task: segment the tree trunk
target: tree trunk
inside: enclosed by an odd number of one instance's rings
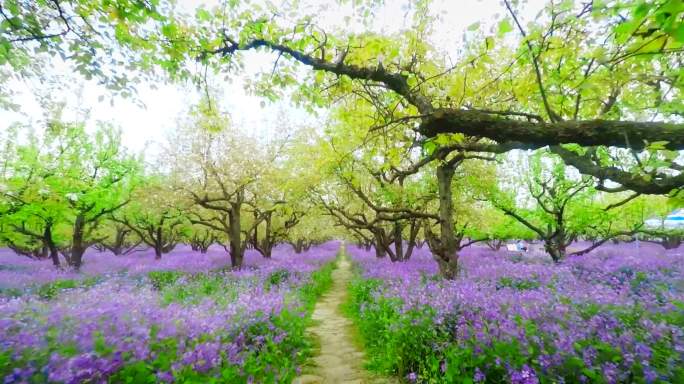
[[[403,257],[403,261],[409,260],[411,256],[416,245],[416,238],[420,227],[416,221],[417,220],[412,220],[411,223],[409,233],[408,246],[406,252]]]
[[[382,234],[378,231],[374,231],[375,247],[376,258],[382,258],[386,257],[386,251],[384,241]]]
[[[129,231],[122,228],[117,228],[114,244],[109,248],[112,253],[117,256],[120,256],[123,252],[125,246],[126,240],[127,234],[128,236]]]
[[[56,245],[52,236],[52,224],[50,223],[45,226],[44,237],[45,247],[48,249],[50,258],[54,267],[60,268],[59,251]]]
[[[154,247],[155,253],[155,260],[161,260],[162,256],[162,249],[160,246],[156,246]]]
[[[555,217],[556,226],[555,231],[552,231],[550,227],[547,232],[551,234],[547,239],[544,239],[545,245],[545,249],[549,254],[554,262],[558,263],[566,257],[566,247],[576,238],[573,236],[567,236],[564,219],[564,209],[561,209],[555,213],[556,219]]]
[[[198,251],[202,254],[206,254],[208,252],[208,248],[215,242],[213,236],[207,233],[206,236],[201,237],[197,235],[194,235],[190,243],[192,251]]]
[[[546,251],[550,256],[555,263],[559,263],[566,255],[566,245],[564,241],[557,236],[555,236],[548,239],[544,239],[544,246]]]
[[[159,260],[162,258],[163,250],[163,234],[161,224],[160,226],[156,228],[156,239],[153,238],[154,244],[155,256],[155,260]]]
[[[488,249],[489,248],[494,251],[499,251],[501,248],[504,242],[501,240],[497,239],[495,240],[489,240],[484,243],[487,245]]]
[[[49,250],[44,241],[43,245],[39,248],[33,250],[32,252],[35,258],[40,259],[44,259],[48,257],[49,255]]]
[[[294,251],[298,254],[302,252],[303,250],[303,239],[299,239],[292,243],[292,244]]]
[[[255,249],[259,250],[259,244],[258,229],[259,225],[255,223],[259,221],[258,213],[255,209],[253,213],[253,218],[255,222],[252,234],[251,235],[247,234],[246,239],[245,239],[247,243],[251,243],[252,247]]]
[[[271,238],[271,225],[272,219],[270,211],[265,218],[265,229],[264,238],[262,242],[260,247],[260,251],[264,258],[271,258],[273,245],[274,245]],[[255,234],[255,240],[257,240],[256,237],[256,231]]]
[[[396,260],[399,261],[404,261],[403,245],[403,241],[402,234],[403,227],[398,220],[394,222],[393,231],[394,241]]]
[[[458,277],[459,269],[458,262],[458,258],[453,258],[449,260],[445,261],[441,258],[437,260],[440,273],[442,277],[448,280],[454,280]]]
[[[677,235],[666,235],[661,242],[661,245],[667,250],[674,249],[678,248],[681,244],[682,240],[681,236]]]
[[[242,192],[238,193],[238,198],[236,202],[231,202],[231,210],[229,214],[229,234],[230,248],[231,266],[236,269],[240,269],[242,265],[244,253],[244,248],[241,239],[241,227],[240,212],[242,201]]]
[[[401,261],[406,261],[410,260],[411,257],[414,249],[415,247],[415,243],[413,242],[409,242],[407,249]]]
[[[440,272],[445,279],[455,279],[458,274],[458,263],[459,257],[454,230],[452,188],[451,183],[454,175],[455,167],[449,164],[445,164],[437,167],[437,172],[439,200],[440,236],[439,248],[433,251],[438,261]]]
[[[79,214],[76,218],[73,229],[72,242],[71,250],[69,259],[71,267],[78,271],[82,265],[82,259],[86,249],[86,246],[84,242],[85,218],[83,215]]]

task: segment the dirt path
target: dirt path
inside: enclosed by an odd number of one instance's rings
[[[317,303],[312,316],[316,324],[309,329],[318,340],[320,344],[320,351],[312,360],[315,365],[304,374],[294,380],[292,384],[315,384],[356,383],[361,384],[392,383],[386,379],[375,378],[363,368],[364,354],[354,343],[351,337],[352,322],[341,313],[340,306],[346,299],[348,283],[352,275],[350,264],[345,256],[338,261],[338,268],[333,271],[333,285],[330,291]]]

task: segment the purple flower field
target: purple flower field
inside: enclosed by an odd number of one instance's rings
[[[438,269],[427,248],[419,249],[409,262],[394,263],[376,258],[374,252],[351,246],[347,250],[360,270],[360,279],[351,285],[357,322],[371,352],[371,366],[386,373],[399,374],[410,381],[427,382],[500,382],[523,383],[581,382],[614,383],[632,382],[663,383],[684,382],[684,253],[681,249],[665,251],[656,245],[631,243],[604,246],[584,256],[571,258],[556,266],[541,255],[524,255],[522,259],[506,251],[495,252],[483,247],[469,247],[461,253],[462,277],[452,281],[433,278]]]
[[[281,384],[684,384],[684,0],[0,0],[0,384]]]
[[[149,249],[127,255],[114,256],[109,252],[100,252],[90,248],[84,256],[84,264],[79,274],[72,271],[55,269],[49,259],[35,260],[19,255],[8,249],[0,249],[0,288],[23,288],[35,284],[41,284],[61,279],[80,279],[86,277],[104,276],[117,274],[138,275],[147,273],[151,271],[168,270],[191,272],[204,272],[230,266],[230,261],[224,249],[217,245],[210,247],[206,254],[192,251],[189,246],[179,245],[160,260],[155,260],[153,250]],[[296,259],[300,260],[310,256],[296,255],[289,245],[279,245],[274,250],[274,259],[281,263],[286,263]],[[245,265],[256,267],[264,267],[277,264],[270,263],[254,250],[246,250],[245,255]]]
[[[553,264],[546,255],[536,252],[521,254],[473,246],[461,251],[462,274],[455,281],[438,278],[438,268],[427,247],[416,249],[410,261],[398,262],[377,258],[374,251],[347,245],[347,250],[359,274],[351,284],[349,307],[365,344],[371,369],[412,382],[543,383],[675,383],[684,378],[684,250],[664,250],[655,244],[630,244],[606,245],[588,254]],[[310,348],[306,336],[307,312],[330,278],[331,263],[341,243],[330,242],[297,255],[289,246],[278,246],[270,260],[248,250],[242,270],[230,272],[228,257],[217,247],[202,255],[181,246],[157,262],[150,251],[119,257],[107,253],[89,252],[81,273],[57,271],[47,262],[31,260],[2,252],[2,287],[22,294],[0,296],[0,372],[5,383],[42,382],[69,383],[96,382],[203,382],[218,378],[222,382],[289,382],[298,374]],[[61,287],[44,297],[44,285]],[[75,285],[58,285],[71,280]]]
[[[204,255],[180,247],[160,261],[154,261],[151,253],[143,253],[122,257],[93,252],[87,254],[82,274],[55,272],[49,264],[2,253],[0,264],[4,267],[0,280],[4,286],[20,288],[62,279],[101,276],[96,284],[61,291],[49,301],[30,292],[15,298],[0,298],[0,372],[5,383],[26,382],[120,382],[125,379],[137,382],[205,382],[211,377],[223,377],[225,382],[246,382],[260,376],[276,382],[295,375],[307,342],[302,338],[307,307],[329,279],[329,266],[339,249],[339,242],[330,242],[297,255],[288,247],[276,247],[272,259],[266,259],[253,252],[247,252],[243,269],[235,272],[220,268],[230,264],[228,257],[217,248]],[[284,363],[274,367],[270,362],[277,358]]]

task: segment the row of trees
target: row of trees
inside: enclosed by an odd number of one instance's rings
[[[205,126],[207,118],[220,119],[220,115],[207,116],[196,111],[181,120],[163,155],[153,163],[145,163],[143,158],[129,153],[122,145],[120,131],[102,123],[91,133],[82,122],[65,122],[57,110],[36,133],[27,127],[16,126],[3,138],[2,169],[0,192],[0,242],[20,254],[35,258],[50,258],[56,267],[67,266],[80,269],[85,251],[91,247],[110,251],[116,255],[127,254],[149,246],[158,259],[182,242],[204,253],[213,244],[224,246],[234,267],[240,268],[245,248],[254,248],[265,257],[270,257],[275,244],[290,242],[298,253],[333,236],[320,222],[326,218],[315,217],[315,211],[302,195],[307,185],[290,181],[301,180],[287,164],[296,143],[283,140],[251,149],[249,155],[243,151],[254,143],[238,130],[223,127],[213,131]]]
[[[92,246],[119,255],[133,252],[145,246],[154,249],[157,259],[180,243],[190,244],[195,251],[206,252],[211,244],[223,244],[234,267],[240,267],[246,247],[254,248],[267,258],[276,244],[289,241],[297,251],[333,236],[346,236],[351,240],[375,249],[377,256],[397,261],[409,260],[415,247],[427,244],[446,273],[449,267],[439,256],[447,245],[458,250],[481,241],[497,250],[507,239],[540,239],[553,261],[560,261],[568,253],[585,253],[616,237],[628,238],[639,233],[646,239],[662,239],[666,248],[679,245],[680,233],[643,226],[646,218],[667,216],[671,208],[664,197],[606,193],[597,189],[593,179],[567,169],[559,157],[547,151],[538,151],[529,156],[489,158],[483,155],[445,157],[443,162],[427,162],[443,155],[440,148],[428,155],[409,152],[400,155],[409,168],[384,167],[389,149],[379,143],[349,151],[356,143],[333,136],[322,137],[313,145],[302,138],[255,145],[253,140],[228,127],[222,115],[202,113],[198,109],[182,120],[168,143],[181,143],[167,146],[153,174],[140,158],[130,154],[122,147],[118,130],[102,124],[90,135],[82,123],[64,123],[56,111],[40,136],[23,127],[15,127],[4,139],[2,170],[2,242],[19,253],[36,258],[49,258],[59,268],[62,258],[70,267],[80,268],[85,250]],[[447,230],[440,220],[450,212],[454,219],[449,227],[455,243],[444,245],[441,231]],[[568,245],[579,239],[592,241],[590,246],[568,252]],[[249,156],[241,149],[251,147]]]
[[[117,132],[106,126],[100,127],[95,135],[87,135],[83,124],[65,124],[55,116],[50,117],[40,137],[29,131],[14,127],[4,140],[0,221],[3,242],[20,253],[37,257],[50,257],[55,266],[60,266],[60,252],[70,266],[81,268],[84,251],[99,240],[98,228],[103,220],[126,205],[130,200],[132,191],[137,185],[136,175],[140,174],[140,160],[124,152]]]
[[[375,247],[377,256],[399,261],[408,259],[416,246],[428,245],[445,276],[455,277],[458,271],[445,255],[450,248],[457,251],[476,243],[484,243],[497,250],[507,241],[518,239],[539,240],[553,261],[559,262],[568,255],[584,254],[612,240],[633,240],[638,236],[643,240],[660,242],[667,248],[679,246],[682,231],[646,226],[645,221],[650,218],[664,219],[676,206],[678,200],[665,197],[626,192],[610,193],[597,188],[597,179],[581,174],[564,164],[560,157],[546,150],[499,155],[447,151],[440,148],[430,153],[410,147],[397,156],[398,165],[387,166],[388,161],[397,149],[393,144],[386,145],[386,135],[380,135],[375,139],[363,136],[364,146],[332,136],[322,140],[317,151],[323,163],[320,168],[326,171],[327,179],[314,191],[318,202],[337,223],[348,231],[357,243]],[[581,247],[571,244],[581,240],[589,242]],[[350,120],[349,127],[353,127],[358,123]]]

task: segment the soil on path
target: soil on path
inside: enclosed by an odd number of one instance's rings
[[[294,380],[293,384],[331,384],[342,383],[371,384],[390,383],[394,382],[387,379],[375,377],[363,368],[365,355],[354,343],[351,334],[352,322],[341,313],[340,306],[346,299],[348,283],[352,276],[350,264],[346,257],[342,257],[338,262],[338,268],[332,272],[333,284],[329,292],[323,296],[316,305],[312,317],[316,324],[308,330],[319,340],[320,348],[317,355],[312,359],[314,364],[306,373]]]

